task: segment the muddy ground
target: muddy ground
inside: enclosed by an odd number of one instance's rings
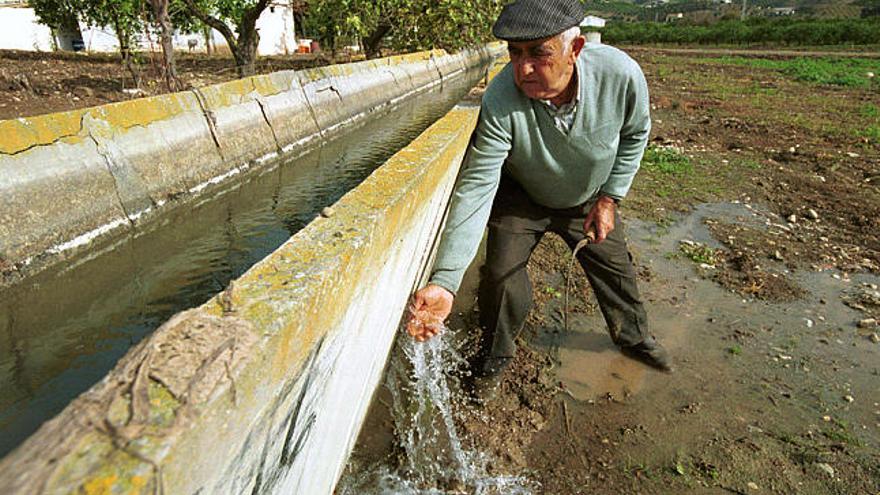
[[[655,372],[622,356],[611,343],[582,273],[573,282],[580,297],[573,307],[570,333],[562,332],[561,314],[569,252],[560,239],[548,235],[529,263],[537,304],[524,330],[519,354],[506,376],[500,396],[485,406],[459,405],[460,424],[474,448],[495,454],[490,474],[523,475],[540,485],[536,493],[561,494],[679,493],[880,494],[880,310],[880,143],[873,130],[880,126],[880,96],[877,85],[859,88],[799,82],[778,71],[720,63],[695,53],[677,54],[632,50],[645,71],[651,88],[654,124],[651,147],[673,158],[666,165],[646,162],[622,210],[654,334],[670,349],[676,364],[674,374]],[[368,422],[363,438],[373,456],[384,447]],[[474,333],[474,314],[464,314],[451,328],[464,334]]]
[[[122,64],[117,55],[61,52],[29,52],[0,49],[0,120],[31,116],[69,110],[165,93],[167,89],[159,69],[160,53],[139,53],[135,56],[141,85],[136,85],[132,75]],[[237,78],[234,60],[228,55],[207,56],[203,54],[178,53],[177,67],[181,81],[185,87],[201,87]],[[282,57],[261,57],[256,64],[257,74],[289,69],[298,69],[328,64],[327,60],[317,56],[300,54]]]

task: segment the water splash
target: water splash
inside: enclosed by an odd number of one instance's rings
[[[459,387],[451,387],[450,381],[459,369],[466,369],[466,364],[455,344],[453,333],[444,329],[439,336],[421,344],[406,336],[400,339],[386,379],[386,384],[392,395],[392,415],[401,452],[397,466],[379,465],[343,480],[337,492],[341,495],[439,495],[444,494],[509,495],[529,495],[538,485],[520,476],[488,475],[488,466],[493,462],[489,453],[467,448],[456,425],[456,406],[468,400],[453,392]]]

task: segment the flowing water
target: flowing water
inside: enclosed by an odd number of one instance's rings
[[[200,305],[310,222],[322,208],[333,203],[459,101],[480,77],[471,73],[445,83],[443,87],[415,96],[389,112],[367,118],[362,126],[267,171],[251,175],[197,203],[183,206],[140,228],[132,235],[95,248],[89,255],[64,266],[47,271],[19,285],[0,292],[0,454],[5,455],[76,397],[103,377],[125,352],[178,311]]]
[[[468,399],[449,380],[467,365],[455,345],[455,334],[444,330],[440,335],[424,343],[417,343],[411,338],[400,338],[384,383],[392,397],[391,412],[399,455],[393,466],[386,459],[346,476],[336,489],[340,495],[437,495],[441,494],[514,495],[529,495],[537,488],[524,477],[487,474],[492,460],[488,454],[468,447],[456,423],[456,413]]]

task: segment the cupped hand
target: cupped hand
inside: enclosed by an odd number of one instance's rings
[[[605,196],[601,196],[595,203],[586,217],[584,224],[584,232],[587,233],[592,229],[595,233],[595,238],[594,243],[599,243],[605,240],[615,228],[615,216],[616,204],[612,198]]]
[[[443,327],[443,323],[451,311],[454,298],[453,294],[446,289],[437,285],[429,284],[415,293],[410,309],[411,315],[407,325],[407,332],[418,341],[423,342],[437,335]]]

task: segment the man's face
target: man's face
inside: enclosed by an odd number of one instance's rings
[[[552,99],[562,94],[568,86],[574,69],[574,64],[580,50],[577,48],[566,50],[559,36],[531,41],[517,42],[508,42],[508,49],[515,76],[515,83],[529,98],[547,100]],[[575,45],[583,45],[576,42]]]

